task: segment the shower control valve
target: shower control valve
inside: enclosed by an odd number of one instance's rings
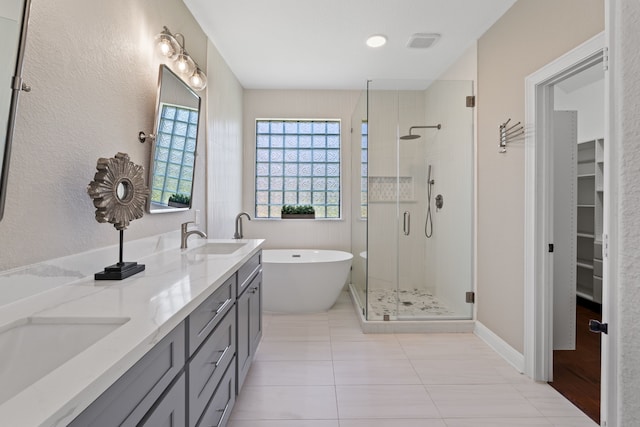
[[[442,209],[443,205],[443,198],[442,194],[440,194],[436,196],[435,200],[436,208],[437,210]]]

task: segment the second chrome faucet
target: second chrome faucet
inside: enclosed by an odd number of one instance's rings
[[[182,224],[181,225],[181,249],[186,249],[187,247],[187,240],[190,235],[195,234],[201,237],[206,239],[207,235],[203,232],[199,230],[194,230],[188,231],[188,224],[194,223],[193,221],[189,221]]]
[[[235,232],[233,238],[236,239],[242,239],[243,237],[242,216],[246,216],[248,220],[252,220],[251,219],[250,215],[246,212],[241,212],[236,216],[235,221]]]

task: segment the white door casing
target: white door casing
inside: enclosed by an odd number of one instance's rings
[[[548,381],[552,375],[553,327],[553,255],[548,252],[548,244],[553,242],[553,156],[552,140],[553,88],[555,84],[600,62],[606,63],[605,34],[601,33],[525,78],[525,121],[526,125],[525,144],[525,286],[524,351],[525,373],[536,381]],[[613,362],[608,356],[615,343],[605,336],[603,340],[602,401],[602,425],[607,425],[608,414],[616,408],[609,408],[611,397],[608,385],[612,379],[608,370],[615,371],[615,367],[610,367]],[[609,78],[605,72],[605,165],[611,154],[611,136],[609,110],[610,101]],[[612,312],[612,302],[608,296],[607,266],[610,261],[605,251],[603,286],[603,321],[607,321],[607,313]],[[610,218],[607,214],[609,204],[608,197],[612,191],[608,170],[605,174],[604,238],[606,243]]]

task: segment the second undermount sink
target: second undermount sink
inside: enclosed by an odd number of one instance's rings
[[[127,322],[129,318],[61,318],[27,317],[0,328],[0,347],[2,354],[0,361],[0,405],[21,391],[28,387]]]
[[[191,251],[197,254],[212,255],[226,255],[231,254],[238,250],[247,244],[243,242],[209,242],[204,245],[193,249]]]

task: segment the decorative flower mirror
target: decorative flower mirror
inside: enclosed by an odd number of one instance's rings
[[[147,198],[150,192],[144,181],[144,168],[131,162],[127,153],[117,153],[114,158],[99,158],[96,167],[98,171],[89,185],[87,190],[96,208],[95,217],[99,223],[111,222],[120,233],[119,262],[105,268],[103,272],[96,273],[94,277],[98,280],[121,280],[143,271],[146,265],[135,262],[123,262],[123,234],[130,222],[143,216]]]

